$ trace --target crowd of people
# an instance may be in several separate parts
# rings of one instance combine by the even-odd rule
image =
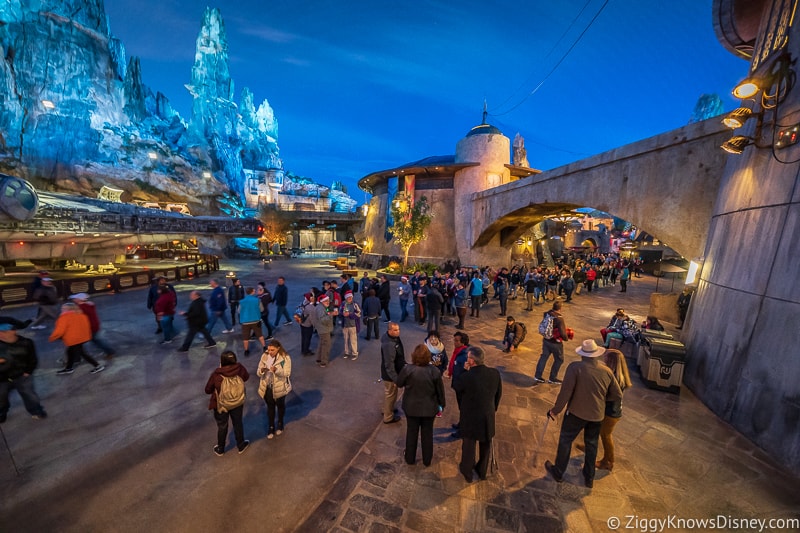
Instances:
[[[564,345],[574,334],[566,324],[561,308],[585,287],[587,293],[619,284],[623,293],[630,276],[630,265],[611,256],[596,256],[553,268],[462,268],[454,272],[405,275],[393,287],[386,275],[371,277],[367,271],[358,280],[346,275],[308,288],[291,316],[289,312],[289,289],[281,276],[271,293],[264,281],[250,287],[233,278],[226,290],[217,279],[211,279],[208,299],[198,289],[190,292],[187,310],[179,311],[176,289],[162,277],[155,278],[147,296],[147,307],[153,314],[161,344],[173,343],[183,328],[175,324],[175,315],[186,318],[186,333],[178,352],[188,352],[197,333],[204,337],[206,349],[217,345],[212,333],[218,320],[223,322],[222,334],[231,334],[239,324],[244,357],[248,357],[255,342],[261,355],[255,372],[260,379],[258,393],[268,407],[267,438],[271,439],[285,431],[286,398],[291,389],[292,358],[274,336],[276,329],[299,323],[301,356],[315,356],[318,367],[325,368],[331,363],[331,349],[335,339],[341,337],[342,361],[358,361],[361,341],[376,340],[378,345],[368,345],[371,353],[380,352],[380,375],[384,386],[383,423],[394,424],[401,420],[396,407],[399,390],[403,390],[402,406],[406,421],[405,462],[415,464],[419,441],[424,466],[430,465],[433,457],[433,425],[445,408],[444,379],[454,391],[459,415],[451,436],[462,440],[460,470],[466,481],[485,479],[491,462],[496,412],[502,397],[502,381],[498,370],[487,367],[484,349],[470,344],[467,319],[481,320],[480,310],[496,298],[500,317],[505,317],[503,352],[518,350],[528,334],[526,325],[508,314],[508,299],[525,298],[527,312],[541,303],[552,302],[551,308],[544,311],[538,329],[543,346],[533,373],[534,384],[547,383],[562,386],[550,417],[567,409],[555,463],[548,463],[547,469],[558,482],[563,478],[573,439],[583,430],[586,453],[583,473],[587,487],[592,485],[596,467],[612,470],[614,462],[612,431],[621,414],[622,391],[631,385],[622,353],[587,340],[576,351],[583,359],[569,366],[562,380],[559,375],[564,359]],[[59,375],[71,374],[82,359],[92,366],[91,373],[103,372],[104,366],[86,352],[84,345],[92,341],[110,360],[115,350],[102,338],[97,310],[85,293],[73,294],[63,305],[53,294],[51,279],[43,277],[38,292],[40,307],[31,327],[40,329],[49,318],[55,319],[50,341],[61,340],[67,353]],[[225,349],[205,388],[217,427],[216,455],[225,454],[229,423],[233,425],[234,437],[239,454],[248,448],[243,426],[244,390],[249,373],[233,351]],[[31,415],[40,419],[47,416],[29,378],[38,364],[34,344],[15,332],[28,325],[0,319],[0,375],[8,378],[0,384],[0,422],[6,419],[9,389],[17,389]],[[601,333],[604,341],[625,337],[637,327],[620,308]],[[399,325],[410,318],[428,333],[424,342],[415,346],[407,360]],[[453,352],[448,356],[439,330],[445,317],[456,317]],[[389,305],[396,299],[400,318],[393,322]],[[595,464],[600,436],[605,457]],[[649,316],[644,327],[660,328],[656,318]],[[552,357],[547,380],[543,377]],[[387,328],[381,335],[381,320]],[[273,320],[269,309],[275,305]]]

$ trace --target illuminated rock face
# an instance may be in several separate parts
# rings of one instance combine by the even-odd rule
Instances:
[[[7,0],[0,7],[0,171],[30,180],[34,185],[93,196],[106,183],[127,192],[123,199],[185,201],[195,214],[236,214],[242,209],[246,169],[283,171],[277,141],[277,121],[266,99],[256,107],[252,93],[244,88],[239,105],[233,101],[233,84],[227,68],[228,57],[224,26],[218,10],[205,10],[189,89],[194,97],[192,116],[187,124],[171,106],[167,97],[146,87],[138,58],[126,61],[124,45],[111,35],[102,0],[46,0],[35,3]]]

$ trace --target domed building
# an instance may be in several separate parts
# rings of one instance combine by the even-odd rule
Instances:
[[[359,180],[359,188],[372,194],[367,213],[363,238],[363,251],[360,262],[362,266],[374,268],[385,265],[391,257],[403,257],[403,251],[394,243],[390,231],[390,203],[400,192],[417,201],[424,196],[431,208],[433,219],[425,239],[410,249],[409,263],[424,262],[442,264],[450,260],[459,262],[464,265],[497,263],[498,259],[510,257],[510,250],[491,242],[477,250],[471,250],[468,236],[472,234],[472,209],[467,209],[473,194],[542,172],[528,167],[524,155],[514,158],[518,165],[511,163],[511,142],[499,129],[485,122],[485,116],[484,121],[470,130],[456,145],[455,155],[433,156],[393,168],[372,173]]]

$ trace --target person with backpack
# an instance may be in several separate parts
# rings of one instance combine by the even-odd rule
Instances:
[[[542,377],[544,371],[548,360],[552,354],[554,359],[552,365],[549,378],[547,383],[554,384],[561,384],[562,382],[558,377],[559,370],[564,361],[563,348],[563,343],[567,336],[567,328],[561,312],[562,302],[554,302],[551,310],[544,313],[543,319],[539,326],[539,332],[543,337],[542,353],[537,364],[534,377],[535,383],[545,383],[545,381]]]
[[[503,344],[505,348],[503,350],[504,353],[509,353],[513,350],[516,350],[524,339],[527,333],[525,325],[515,320],[513,316],[508,316],[503,339]]]
[[[221,354],[219,368],[215,369],[209,378],[205,387],[205,393],[210,395],[209,408],[212,412],[217,425],[217,443],[213,448],[214,453],[218,456],[224,455],[228,431],[228,419],[232,422],[236,442],[239,454],[243,453],[251,442],[245,439],[242,419],[245,400],[245,388],[244,384],[249,378],[249,374],[246,368],[239,363],[234,352],[227,350]]]

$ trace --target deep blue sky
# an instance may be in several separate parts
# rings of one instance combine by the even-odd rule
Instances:
[[[196,39],[205,6],[219,7],[225,21],[236,101],[245,85],[253,91],[257,102],[268,99],[279,121],[279,144],[286,169],[327,185],[334,179],[344,180],[352,197],[364,200],[355,183],[368,173],[430,156],[454,153],[456,142],[481,120],[482,105],[486,98],[491,122],[512,139],[517,131],[525,138],[531,167],[546,170],[685,125],[702,93],[718,93],[729,111],[736,106],[729,89],[747,73],[748,64],[725,51],[715,38],[711,16],[711,0],[610,0],[587,31],[587,27],[604,5],[604,0],[430,1],[351,0],[347,2],[287,0],[105,0],[111,31],[125,43],[128,55],[140,56],[145,84],[166,94],[185,120],[190,116],[190,97],[183,85],[190,80]],[[585,29],[585,34],[551,76],[546,76]],[[545,84],[525,99],[546,78]]]

